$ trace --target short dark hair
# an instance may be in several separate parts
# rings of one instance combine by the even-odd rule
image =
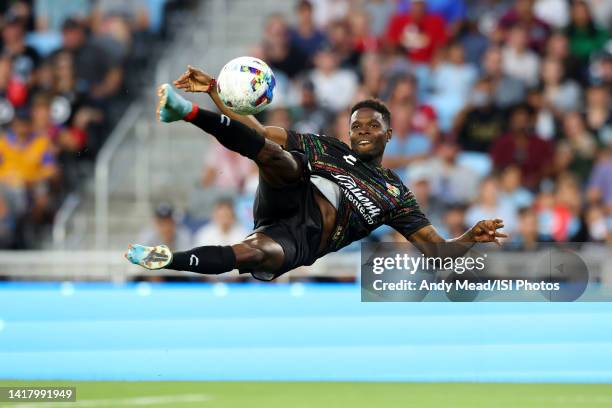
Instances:
[[[357,103],[352,107],[350,112],[351,116],[356,110],[363,108],[369,108],[382,114],[383,119],[386,123],[388,127],[391,125],[391,114],[385,103],[378,99],[371,98],[369,99],[363,100]]]

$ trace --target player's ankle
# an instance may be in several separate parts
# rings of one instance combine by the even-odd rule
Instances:
[[[195,119],[199,111],[199,107],[196,103],[192,103],[192,105],[191,109],[183,118],[184,121],[190,122],[194,119]]]

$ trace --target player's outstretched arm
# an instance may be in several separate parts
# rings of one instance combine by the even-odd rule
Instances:
[[[173,82],[176,87],[187,92],[199,92],[208,93],[214,103],[221,113],[227,116],[231,119],[238,121],[253,129],[266,138],[275,142],[286,148],[287,140],[287,133],[285,129],[278,127],[268,126],[264,126],[252,115],[241,115],[232,111],[221,100],[215,85],[215,79],[209,74],[201,70],[188,65],[187,71],[181,75],[178,79]]]
[[[420,229],[406,238],[415,245],[421,252],[427,256],[454,257],[462,256],[476,243],[494,242],[499,245],[501,245],[499,238],[506,238],[507,234],[497,231],[505,226],[500,218],[493,220],[483,220],[478,222],[474,226],[459,237],[447,240],[441,237],[433,226],[429,225]]]

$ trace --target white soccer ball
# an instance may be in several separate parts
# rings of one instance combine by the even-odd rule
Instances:
[[[217,89],[222,102],[229,108],[236,113],[246,115],[259,113],[272,101],[275,84],[275,78],[273,73],[269,66],[263,61],[257,58],[245,56],[236,58],[228,62],[222,69],[217,79]]]

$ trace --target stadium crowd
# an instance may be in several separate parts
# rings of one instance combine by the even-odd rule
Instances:
[[[275,14],[268,16],[260,43],[252,46],[249,54],[263,59],[273,68],[277,81],[275,100],[262,118],[266,123],[305,132],[333,135],[348,143],[349,106],[362,98],[375,97],[387,102],[392,114],[393,138],[387,146],[383,165],[394,169],[415,194],[421,207],[436,227],[447,237],[457,236],[480,219],[501,217],[510,236],[504,248],[517,250],[533,248],[541,241],[612,242],[612,2],[596,0],[298,0],[294,15]],[[247,213],[256,187],[256,171],[248,160],[214,144],[207,157],[201,183],[206,192],[230,186],[237,204],[234,214],[247,231],[251,225]],[[405,240],[389,229],[379,228],[372,240]],[[216,244],[210,234],[207,240],[195,240],[194,245]]]
[[[92,161],[128,102],[136,95],[149,60],[154,56],[155,43],[164,37],[162,20],[165,12],[181,1],[151,0],[120,1],[108,0],[17,0],[0,2],[0,248],[18,249],[36,247],[43,232],[51,225],[54,215],[66,194],[79,187],[84,175],[90,173]]]

